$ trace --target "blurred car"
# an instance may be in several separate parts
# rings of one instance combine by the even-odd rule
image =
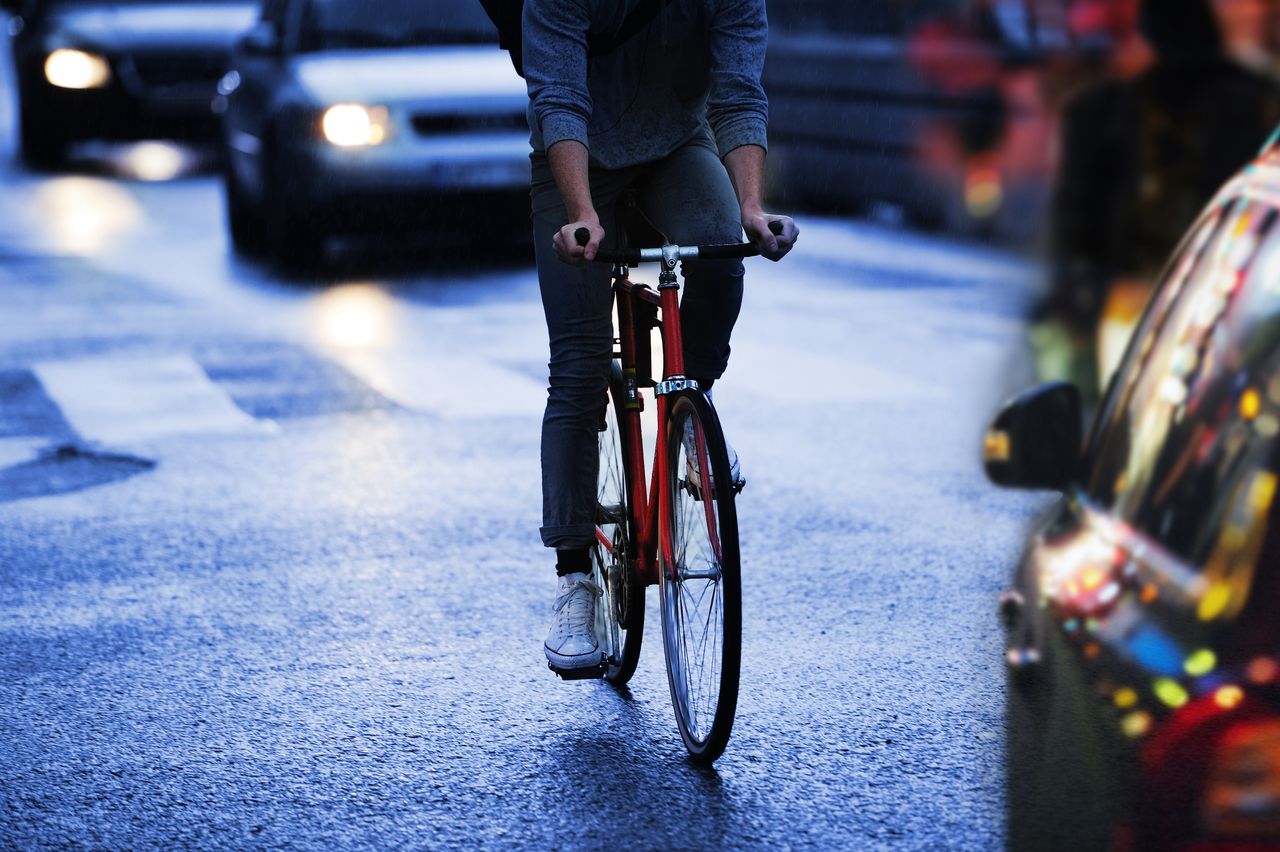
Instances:
[[[1168,264],[1082,446],[1080,398],[1072,386],[1058,383],[1033,389],[1006,404],[985,437],[987,474],[1000,485],[1061,490],[1065,495],[1036,527],[1003,608],[1008,627],[1008,836],[1011,849],[1234,850],[1280,848],[1280,503],[1276,502],[1280,456],[1280,153],[1273,144],[1204,211]]]
[[[250,253],[265,250],[285,264],[317,260],[329,234],[412,230],[501,241],[528,232],[529,151],[526,86],[497,45],[496,31],[479,3],[438,0],[382,0],[374,4],[341,0],[266,0],[260,21],[237,46],[230,71],[222,83],[228,226],[235,248]]]
[[[132,140],[148,138],[215,138],[218,124],[211,107],[217,84],[227,69],[232,44],[256,19],[258,3],[241,0],[0,0],[2,6],[15,14],[9,25],[17,80],[20,155],[27,164],[39,168],[55,167],[62,161],[69,143],[84,140]]]

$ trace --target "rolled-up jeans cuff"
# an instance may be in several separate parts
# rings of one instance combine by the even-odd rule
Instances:
[[[715,381],[721,378],[727,368],[727,361],[716,362],[691,359],[686,354],[685,365],[685,375],[705,383]]]
[[[596,528],[594,524],[585,523],[555,526],[543,526],[540,530],[542,541],[545,546],[551,548],[579,548],[590,547],[596,540]]]

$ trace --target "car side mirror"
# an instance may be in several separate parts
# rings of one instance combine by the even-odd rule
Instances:
[[[985,469],[990,480],[998,485],[1017,488],[1063,490],[1075,479],[1081,456],[1083,434],[1080,392],[1074,385],[1055,381],[1032,388],[1016,396],[1003,406],[985,435],[983,452]]]
[[[281,41],[274,23],[267,21],[259,21],[242,36],[237,47],[245,54],[252,56],[274,56],[279,54],[281,46]]]

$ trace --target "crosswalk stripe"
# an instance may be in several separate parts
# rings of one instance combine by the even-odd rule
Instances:
[[[237,407],[224,390],[210,380],[202,368],[190,357],[180,355],[156,357],[121,356],[37,363],[32,369],[45,388],[46,394],[59,406],[70,425],[84,440],[110,447],[122,447],[166,437],[191,434],[258,434],[271,430],[272,424],[258,422]]]
[[[803,351],[796,348],[757,343],[735,349],[734,376],[750,376],[752,388],[774,401],[800,403],[851,403],[917,399],[939,399],[948,396],[943,388],[921,381],[887,366],[868,363],[844,357],[837,359],[829,355]]]
[[[544,385],[529,378],[476,357],[448,356],[435,351],[388,357],[378,353],[334,353],[334,358],[356,377],[399,405],[414,411],[427,412],[449,419],[481,419],[491,417],[541,417],[546,392]]]
[[[48,440],[42,437],[35,437],[23,436],[21,437],[12,437],[0,438],[0,469],[31,461],[37,458],[41,449],[48,444]]]

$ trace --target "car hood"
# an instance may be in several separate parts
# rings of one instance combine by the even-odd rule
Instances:
[[[505,53],[493,45],[472,47],[436,47],[339,51],[300,56],[295,61],[295,74],[303,90],[318,103],[346,101],[383,104],[473,99],[521,102],[527,98],[525,83],[514,71]]]
[[[182,48],[211,49],[229,52],[236,39],[256,21],[258,13],[258,4],[225,2],[204,4],[186,3],[179,4],[77,5],[52,9],[43,25],[51,40],[64,42],[71,46],[90,46],[105,50],[129,50],[141,48]]]

